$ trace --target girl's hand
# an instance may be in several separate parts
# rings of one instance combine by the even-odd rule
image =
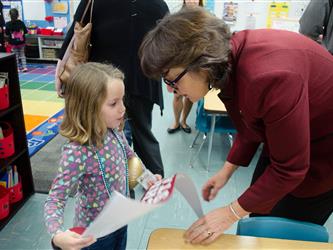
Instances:
[[[147,183],[148,184],[148,188],[149,188],[153,185],[158,181],[162,180],[162,176],[158,174],[153,175],[154,177],[155,178],[150,178]]]
[[[198,220],[185,232],[184,237],[186,241],[192,244],[200,244],[207,245],[211,243],[217,239],[221,235],[233,224],[238,220],[231,212],[229,207],[223,207],[214,210],[210,212]]]
[[[91,245],[92,244],[96,242],[95,238],[91,236],[82,238],[79,234],[68,230],[64,232],[60,232],[55,235],[52,240],[55,245],[59,247],[63,250],[78,250]]]

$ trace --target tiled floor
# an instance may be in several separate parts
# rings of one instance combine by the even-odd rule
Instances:
[[[203,167],[206,163],[207,149],[207,145],[205,145],[193,169],[188,168],[190,153],[189,146],[194,138],[195,132],[189,135],[182,132],[171,135],[166,134],[166,130],[172,119],[172,113],[171,109],[172,97],[168,95],[165,99],[166,109],[162,118],[158,108],[155,108],[153,118],[154,116],[153,130],[160,143],[166,176],[169,176],[177,172],[181,172],[190,176],[195,183],[197,188],[197,192],[200,192],[201,187],[205,181],[216,172],[223,163],[230,146],[227,137],[220,135],[216,135],[214,139],[211,167],[211,172],[207,173]],[[42,194],[35,194],[0,233],[0,249],[50,249],[49,241],[49,237],[43,224],[43,205],[46,195]],[[165,205],[153,212],[129,224],[128,240],[127,249],[145,249],[149,235],[154,229],[163,227],[186,228],[196,219],[196,216],[184,199],[179,193],[175,192],[171,200]],[[249,184],[254,167],[256,157],[248,168],[241,168],[235,173],[226,186],[219,194],[214,201],[208,203],[202,201],[204,211],[207,212],[219,206],[228,204],[242,193]],[[70,228],[73,211],[73,200],[70,200],[66,211],[65,223]],[[333,240],[333,218],[332,215],[330,219],[326,224],[331,236],[331,240]],[[193,127],[194,123],[194,106],[188,123]],[[235,225],[225,233],[235,233]],[[138,190],[137,197],[139,197],[140,190]],[[44,150],[49,150],[47,145]]]

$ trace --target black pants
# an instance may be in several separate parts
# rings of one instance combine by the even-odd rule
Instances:
[[[333,211],[333,190],[314,197],[304,198],[299,198],[294,196],[290,194],[287,195],[275,205],[270,213],[265,215],[261,214],[251,214],[250,217],[257,216],[272,216],[281,217],[303,221],[305,221],[323,225],[327,220]],[[270,164],[270,160],[268,157],[261,155],[258,161],[252,180],[252,184],[262,175],[266,168]]]
[[[6,52],[4,38],[4,33],[2,32],[0,32],[0,52]]]
[[[146,166],[151,172],[155,174],[159,174],[164,178],[164,171],[161,156],[160,150],[159,143],[154,136],[151,130],[152,126],[152,117],[153,103],[148,100],[147,99],[135,96],[131,96],[126,99],[126,110],[131,128],[134,149],[137,154]]]

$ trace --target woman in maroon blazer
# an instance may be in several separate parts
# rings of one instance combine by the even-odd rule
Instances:
[[[231,34],[226,24],[201,8],[185,9],[164,18],[145,38],[140,48],[141,64],[144,72],[149,76],[157,77],[162,75],[166,84],[179,94],[187,97],[194,102],[204,97],[211,87],[221,89],[220,98],[225,105],[238,133],[223,168],[206,182],[202,189],[203,198],[208,201],[212,200],[228,180],[239,165],[247,167],[261,143],[265,145],[256,168],[250,187],[236,200],[229,205],[212,211],[193,224],[185,235],[188,241],[195,243],[209,243],[213,241],[235,222],[245,215],[271,215],[324,224],[333,211],[333,57],[321,46],[304,36],[292,32],[277,30],[247,30]]]

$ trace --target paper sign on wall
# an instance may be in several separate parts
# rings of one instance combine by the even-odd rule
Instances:
[[[224,3],[223,16],[223,20],[228,24],[234,24],[237,20],[238,7],[238,3],[235,3],[231,1],[229,2]]]
[[[269,7],[267,19],[267,28],[271,28],[272,26],[272,19],[277,19],[284,18],[288,17],[289,13],[289,3],[283,2],[274,2],[269,5]]]
[[[52,5],[52,11],[53,13],[62,14],[67,14],[68,12],[68,2],[54,2]]]
[[[57,29],[61,29],[66,28],[68,24],[67,21],[67,17],[54,17],[54,27]]]

